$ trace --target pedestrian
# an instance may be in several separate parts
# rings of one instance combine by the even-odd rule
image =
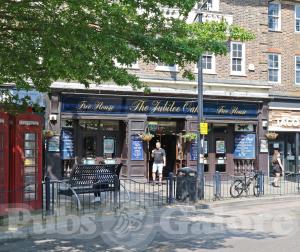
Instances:
[[[274,149],[274,152],[272,158],[272,162],[273,172],[275,175],[275,177],[272,183],[273,186],[275,187],[279,187],[279,180],[281,175],[284,175],[284,168],[281,161],[279,149]]]
[[[152,150],[152,151],[151,155],[154,160],[153,162],[152,173],[152,178],[154,183],[156,180],[156,172],[158,172],[159,180],[159,184],[160,186],[162,182],[163,168],[165,165],[166,167],[166,154],[164,149],[162,147],[161,149],[161,144],[160,142],[156,142],[156,148]]]

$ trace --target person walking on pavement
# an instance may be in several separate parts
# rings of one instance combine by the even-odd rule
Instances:
[[[274,180],[272,184],[275,187],[279,187],[279,180],[281,175],[284,175],[284,168],[281,161],[280,156],[280,154],[279,149],[274,149],[274,152],[272,158],[273,174],[274,172],[275,176]]]
[[[152,150],[152,151],[151,155],[154,160],[152,170],[152,174],[153,182],[157,181],[156,180],[156,172],[158,172],[159,178],[159,184],[160,186],[162,182],[163,168],[165,165],[166,167],[166,154],[164,149],[162,147],[161,149],[161,144],[160,142],[156,142],[156,148]]]

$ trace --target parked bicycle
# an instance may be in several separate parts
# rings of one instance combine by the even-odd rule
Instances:
[[[243,178],[236,178],[232,183],[230,187],[230,193],[231,197],[236,198],[240,197],[244,191],[245,191],[247,196],[249,193],[250,187],[252,183],[253,185],[253,193],[256,197],[260,196],[261,193],[259,179],[258,173],[255,171],[251,171],[250,174],[244,173],[243,174]]]

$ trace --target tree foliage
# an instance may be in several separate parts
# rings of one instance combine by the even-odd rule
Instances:
[[[186,19],[188,14],[198,1],[194,0],[120,0],[116,1],[110,0],[0,0],[0,85],[4,83],[14,83],[20,88],[29,88],[31,82],[39,91],[47,91],[51,83],[56,80],[79,81],[87,86],[91,83],[101,83],[111,80],[120,85],[131,85],[135,88],[141,88],[143,85],[136,76],[129,74],[126,70],[115,65],[115,61],[128,66],[140,59],[146,62],[163,62],[167,64],[177,64],[182,67],[197,61],[200,54],[205,51],[213,52],[218,55],[227,53],[227,41],[231,39],[244,41],[252,39],[253,35],[240,27],[230,26],[225,22],[217,23],[216,22],[187,24]],[[162,6],[179,9],[181,19],[167,18],[163,13]]]

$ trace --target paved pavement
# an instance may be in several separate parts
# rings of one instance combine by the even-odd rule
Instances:
[[[249,251],[253,252],[268,251],[276,252],[283,251],[299,251],[300,241],[300,197],[282,199],[260,200],[249,202],[243,201],[232,204],[228,203],[211,204],[208,208],[191,206],[179,206],[169,207],[153,210],[149,209],[141,210],[124,210],[114,215],[107,215],[103,216],[89,215],[80,216],[68,215],[64,219],[48,221],[45,226],[40,223],[34,223],[30,238],[4,242],[0,246],[0,251],[113,251],[202,251]]]

